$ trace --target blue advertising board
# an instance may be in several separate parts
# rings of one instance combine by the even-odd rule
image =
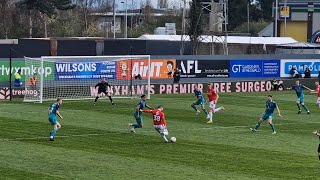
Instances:
[[[281,60],[281,77],[292,77],[291,70],[294,66],[296,68],[299,73],[304,74],[305,69],[308,68],[310,69],[311,73],[311,77],[317,77],[319,73],[320,69],[320,59],[285,59]]]
[[[82,80],[89,79],[98,79],[103,77],[109,79],[116,79],[116,62],[114,61],[105,61],[103,62],[71,62],[55,63],[55,80],[76,79]]]
[[[258,77],[280,77],[280,60],[230,60],[230,77]]]

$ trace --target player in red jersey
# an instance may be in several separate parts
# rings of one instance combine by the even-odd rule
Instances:
[[[319,82],[315,82],[316,90],[311,91],[311,93],[317,93],[317,97],[316,106],[318,106],[320,109],[320,87]]]
[[[166,127],[165,113],[164,115],[163,111],[163,107],[162,106],[158,106],[158,108],[154,110],[140,110],[143,112],[147,113],[151,113],[153,117],[153,121],[154,127],[155,128],[157,132],[159,132],[161,136],[165,141],[165,142],[169,142],[168,141],[166,137],[168,135],[168,131]]]
[[[224,107],[222,106],[218,108],[216,108],[216,105],[218,101],[219,97],[218,93],[214,88],[213,90],[213,86],[212,84],[208,84],[208,88],[206,92],[207,96],[208,94],[209,104],[209,121],[206,123],[213,123],[213,113],[220,112],[218,111],[223,110],[225,111]]]

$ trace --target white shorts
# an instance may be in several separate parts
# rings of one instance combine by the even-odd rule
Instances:
[[[316,104],[320,104],[320,97],[318,97],[316,103]]]
[[[209,108],[214,109],[215,109],[216,106],[215,101],[210,101],[209,104]]]
[[[154,128],[161,134],[168,135],[168,131],[166,127],[167,126],[161,125],[154,125]]]

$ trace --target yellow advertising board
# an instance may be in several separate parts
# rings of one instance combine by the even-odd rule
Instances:
[[[290,7],[288,6],[280,6],[280,18],[290,18]]]

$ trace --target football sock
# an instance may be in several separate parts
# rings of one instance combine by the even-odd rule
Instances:
[[[50,132],[50,137],[54,137],[56,134],[57,131],[58,130],[54,129]]]
[[[195,105],[191,105],[191,106],[195,111],[199,111],[198,110]]]
[[[211,122],[213,119],[213,112],[210,111],[209,113],[210,119]]]
[[[95,101],[96,103],[99,97],[98,96],[95,98]]]
[[[167,143],[168,141],[165,135],[163,134],[161,134],[162,137]]]
[[[255,127],[255,129],[258,129],[260,127],[261,123],[259,122],[258,122]]]
[[[270,124],[271,127],[273,132],[275,132],[275,129],[274,124]]]
[[[220,111],[222,108],[220,107],[214,110],[215,113]]]
[[[301,110],[300,105],[298,104],[297,105],[300,112]]]
[[[303,108],[307,111],[309,111],[307,107],[308,106],[302,105]]]
[[[207,115],[208,115],[208,111],[205,109],[203,109],[204,113]]]
[[[110,101],[111,101],[112,104],[113,100],[111,96],[108,96]]]
[[[139,124],[133,124],[132,127],[135,128],[141,128],[143,127]]]

